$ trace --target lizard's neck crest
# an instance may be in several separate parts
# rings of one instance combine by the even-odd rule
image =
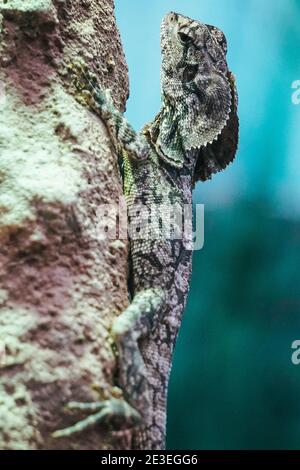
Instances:
[[[194,85],[192,92],[187,93],[176,103],[176,111],[179,117],[178,124],[179,130],[185,150],[200,149],[212,143],[217,139],[226,126],[232,108],[233,100],[229,78],[223,73],[219,71],[211,71],[210,73],[198,76],[198,81]]]
[[[178,123],[180,118],[175,111],[173,107],[165,102],[159,113],[154,120],[148,124],[143,128],[142,133],[147,136],[151,143],[155,148],[157,155],[164,161],[173,167],[178,168],[182,168],[185,160],[185,152],[179,130]]]
[[[206,95],[206,99],[202,102],[198,99],[194,100],[193,95],[179,98],[176,106],[164,96],[161,110],[153,122],[149,123],[143,130],[153,145],[159,157],[173,167],[181,169],[188,162],[189,158],[194,158],[196,167],[195,172],[195,182],[199,179],[204,180],[210,178],[212,174],[222,169],[233,160],[237,147],[238,136],[237,97],[234,76],[228,71],[227,77],[223,76],[222,81],[222,86],[218,87],[216,78],[210,91],[211,95]]]
[[[173,149],[183,148],[184,152],[194,149],[200,149],[212,143],[217,139],[226,126],[230,116],[234,101],[232,92],[229,72],[226,73],[216,69],[208,71],[203,69],[203,73],[198,73],[194,80],[186,84],[182,83],[178,86],[168,83],[163,90],[163,106],[160,115],[160,124],[159,134],[156,143],[162,150],[165,155],[168,155],[170,146],[172,155],[167,156],[173,159]]]

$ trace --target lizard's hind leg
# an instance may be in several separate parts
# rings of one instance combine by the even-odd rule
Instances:
[[[149,333],[153,327],[155,319],[160,313],[164,304],[165,294],[162,288],[148,288],[136,293],[131,303],[128,307],[114,322],[112,328],[112,337],[117,346],[118,356],[118,371],[119,385],[123,391],[125,399],[140,413],[143,418],[146,418],[151,405],[150,400],[147,372],[139,347],[138,340],[149,335]]]
[[[104,401],[92,403],[86,403],[70,402],[66,407],[71,410],[89,411],[93,413],[70,427],[56,431],[51,435],[55,438],[67,437],[75,433],[80,432],[98,423],[105,423],[121,429],[131,428],[146,421],[151,408],[147,371],[138,344],[138,340],[148,335],[153,326],[155,318],[160,313],[165,301],[164,291],[160,288],[150,288],[138,292],[131,303],[113,323],[111,334],[117,347],[118,365],[118,385],[122,390],[123,394],[117,398],[113,397]]]

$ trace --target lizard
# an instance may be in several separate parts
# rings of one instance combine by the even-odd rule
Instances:
[[[209,179],[233,161],[237,150],[239,125],[237,113],[238,100],[235,79],[227,64],[227,42],[224,33],[216,27],[202,23],[171,11],[164,17],[161,26],[161,88],[162,104],[159,112],[152,122],[146,124],[140,132],[136,132],[123,115],[114,106],[109,92],[101,88],[96,77],[84,62],[80,60],[71,64],[70,68],[79,100],[104,121],[116,150],[122,154],[124,170],[124,190],[129,217],[141,205],[161,208],[171,205],[181,208],[192,203],[192,192],[196,182]],[[160,449],[165,447],[166,408],[167,390],[173,352],[187,298],[192,266],[192,225],[187,223],[188,227],[182,238],[167,236],[160,227],[160,237],[130,238],[130,247],[132,298],[128,307],[114,319],[111,329],[111,336],[117,351],[117,385],[122,392],[102,401],[93,403],[70,402],[67,408],[88,412],[88,416],[70,427],[53,433],[54,437],[65,437],[85,429],[99,422],[118,422],[120,428],[138,428],[132,447]],[[159,216],[164,219],[163,208]]]

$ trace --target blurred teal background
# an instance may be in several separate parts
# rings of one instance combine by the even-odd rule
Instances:
[[[197,184],[193,201],[205,204],[205,246],[194,255],[193,276],[189,299],[177,345],[170,386],[168,422],[168,449],[300,449],[300,367],[291,363],[291,343],[300,336],[300,106],[292,103],[292,83],[300,78],[300,0],[153,0],[149,2],[116,0],[116,12],[130,72],[131,92],[126,116],[137,129],[153,118],[160,106],[159,70],[160,66],[159,33],[161,19],[165,13],[172,10],[220,27],[228,38],[230,67],[237,77],[240,101],[239,112],[241,128],[239,152],[234,163],[210,182]]]

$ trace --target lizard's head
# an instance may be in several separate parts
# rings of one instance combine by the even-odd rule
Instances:
[[[182,158],[180,154],[192,149],[199,149],[196,170],[196,179],[207,179],[214,173],[225,167],[234,157],[237,146],[238,134],[237,97],[234,77],[229,70],[226,59],[227,47],[227,41],[222,31],[213,26],[207,25],[175,13],[169,13],[163,20],[161,30],[161,42],[162,56],[161,79],[163,106],[160,117],[160,131],[157,143],[161,152],[171,164],[178,166],[182,165]]]

